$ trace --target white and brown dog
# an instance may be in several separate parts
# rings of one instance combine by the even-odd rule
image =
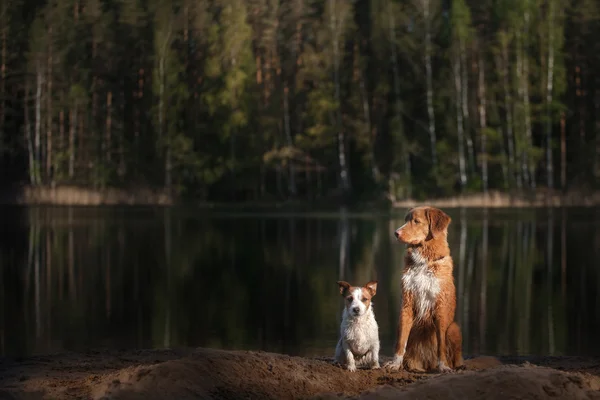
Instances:
[[[356,371],[356,364],[369,366],[372,370],[379,368],[379,355],[380,345],[378,327],[373,310],[372,297],[376,295],[377,281],[371,281],[362,287],[355,287],[344,281],[338,281],[340,292],[346,301],[340,329],[340,338],[336,347],[335,360],[347,368],[350,372]]]

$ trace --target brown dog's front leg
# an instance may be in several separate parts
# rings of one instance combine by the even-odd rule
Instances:
[[[404,356],[410,332],[412,328],[414,319],[412,303],[409,299],[404,299],[397,329],[395,351],[393,361],[387,363],[383,366],[390,369],[398,370],[403,367]]]
[[[438,368],[440,372],[449,372],[453,370],[448,366],[447,358],[446,345],[446,335],[447,329],[450,324],[442,313],[438,313],[435,317],[435,324],[437,340],[438,360]]]

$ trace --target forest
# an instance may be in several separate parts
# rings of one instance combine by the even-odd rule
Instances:
[[[95,0],[1,0],[0,8],[0,161],[2,186],[29,185],[36,187],[67,185],[89,188],[151,188],[202,200],[232,201],[305,198],[340,194],[358,197],[419,198],[491,191],[597,190],[600,182],[600,76],[593,71],[600,71],[600,3],[591,0]]]

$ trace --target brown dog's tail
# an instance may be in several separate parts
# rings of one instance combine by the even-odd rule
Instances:
[[[446,332],[446,336],[447,358],[450,368],[455,369],[459,369],[463,367],[464,363],[462,355],[462,334],[460,328],[456,322],[452,322],[452,323],[448,328]]]

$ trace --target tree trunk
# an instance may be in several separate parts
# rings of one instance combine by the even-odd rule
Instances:
[[[70,111],[69,134],[69,157],[68,174],[71,181],[74,179],[75,151],[75,144],[76,128],[78,120],[77,119],[77,113],[78,103],[76,99],[75,102]]]
[[[283,99],[284,117],[284,130],[285,132],[287,145],[290,150],[292,150],[294,145],[291,133],[290,121],[289,102],[289,89],[286,83],[284,87]],[[295,197],[297,193],[296,184],[295,178],[296,178],[295,168],[293,158],[293,152],[292,157],[289,161],[289,174],[290,174],[288,183],[289,185],[289,191],[292,197]]]
[[[119,156],[119,160],[118,175],[122,182],[125,176],[126,171],[125,154],[125,141],[124,132],[121,132],[118,136]],[[122,119],[126,118],[125,117],[125,93],[123,88],[124,84],[122,86],[120,97],[120,114]]]
[[[59,137],[58,144],[57,146],[60,153],[64,152],[65,148],[65,113],[63,109],[61,107],[59,114]],[[58,169],[62,172],[63,165],[57,163],[56,165],[56,169]]]
[[[111,144],[112,130],[111,132],[112,126],[112,91],[107,92],[106,109],[106,126],[105,139],[104,144],[105,142],[104,155],[106,160],[107,166],[110,165],[111,159],[111,148],[112,148]]]
[[[456,113],[457,133],[459,165],[459,173],[461,188],[464,191],[466,187],[467,181],[466,167],[464,145],[465,141],[464,137],[463,124],[462,99],[461,92],[462,86],[461,82],[460,59],[457,51],[456,50],[452,63],[456,100],[455,107]]]
[[[396,27],[394,10],[392,6],[393,2],[388,0],[389,12],[389,30],[391,51],[390,51],[393,75],[394,99],[395,97],[394,108],[394,113],[397,120],[397,124],[402,124],[403,118],[401,111],[402,105],[400,83],[400,76],[397,52],[397,47]],[[411,195],[412,189],[410,163],[410,154],[407,149],[403,126],[397,127],[400,131],[396,138],[401,142],[402,149],[401,149],[404,160],[405,175],[407,188],[406,189],[406,194],[409,199]]]
[[[479,105],[478,105],[480,129],[481,157],[482,184],[483,192],[487,194],[488,190],[488,165],[487,142],[487,137],[486,100],[485,77],[485,67],[483,57],[483,51],[482,46],[479,46],[478,61],[478,85]]]
[[[1,30],[2,30],[0,57],[0,146],[3,146],[4,134],[5,110],[6,85],[7,65],[7,36],[8,26],[7,19],[3,18]],[[7,14],[8,1],[4,1],[2,7],[3,7],[2,14]]]
[[[332,36],[333,58],[334,95],[335,103],[336,101],[335,121],[337,133],[338,149],[338,158],[340,170],[341,189],[346,192],[349,191],[351,187],[350,183],[349,168],[347,164],[346,141],[344,130],[342,125],[341,100],[340,61],[340,37],[343,25],[343,21],[338,21],[336,13],[336,0],[329,0],[330,4],[330,27]]]
[[[31,185],[36,185],[35,168],[35,162],[34,147],[32,137],[29,106],[30,99],[30,95],[29,80],[27,80],[25,91],[24,108],[24,112],[25,134],[28,152],[29,180]]]
[[[515,122],[515,138],[514,142],[515,160],[518,166],[515,169],[517,187],[522,189],[523,185],[524,176],[527,170],[527,165],[524,158],[523,141],[516,138],[522,138],[523,119],[523,105],[521,102],[524,96],[523,83],[523,72],[522,35],[517,27],[515,35],[516,49],[515,48],[516,62],[516,87],[517,91],[514,122]]]
[[[527,175],[529,179],[529,184],[532,189],[536,188],[535,168],[528,151],[533,148],[532,126],[531,119],[531,112],[529,90],[529,44],[528,40],[529,36],[529,31],[530,15],[527,7],[524,17],[525,25],[523,60],[523,77],[524,81],[523,88],[523,95],[525,119],[525,129],[527,146],[524,155],[525,157],[524,162],[527,167]]]
[[[561,135],[561,187],[565,192],[567,188],[566,173],[567,166],[566,151],[566,127],[565,114],[566,113],[562,112],[560,121]]]
[[[48,57],[47,92],[46,98],[47,102],[47,127],[46,138],[47,142],[46,155],[46,173],[45,175],[48,180],[48,183],[53,184],[52,155],[53,148],[52,143],[53,139],[52,134],[52,117],[53,113],[52,106],[52,66],[53,62],[52,49],[52,27],[50,27],[48,35],[49,35]]]
[[[170,27],[164,42],[159,61],[159,107],[158,112],[159,126],[158,128],[160,137],[164,140],[165,146],[165,189],[170,192],[172,184],[171,165],[171,157],[170,134],[165,128],[165,110],[167,101],[166,96],[166,62],[167,52],[171,43],[171,30]]]
[[[594,166],[593,170],[594,176],[597,182],[600,180],[600,77],[597,73],[595,78],[596,82],[594,95],[595,135],[595,147],[594,162]]]
[[[472,173],[475,172],[475,151],[470,128],[470,119],[468,103],[468,90],[469,84],[468,80],[467,53],[464,37],[459,39],[460,58],[461,70],[461,80],[462,110],[465,136],[466,140],[469,168]]]
[[[41,182],[40,172],[41,154],[41,114],[42,92],[42,87],[44,79],[43,76],[39,61],[38,61],[37,65],[36,82],[35,115],[35,138],[34,142],[35,146],[35,162],[34,166],[35,176],[35,184],[40,184]]]
[[[548,3],[549,10],[548,23],[548,49],[547,72],[546,97],[547,118],[546,125],[546,161],[547,183],[548,188],[551,189],[554,187],[554,176],[552,153],[552,112],[551,108],[553,99],[553,85],[554,63],[554,41],[553,37],[554,23],[554,2],[551,0]]]
[[[92,94],[91,117],[90,131],[89,133],[91,137],[96,138],[96,129],[98,117],[98,78],[92,68],[92,73],[91,96]],[[97,165],[100,160],[99,154],[98,153],[100,149],[96,142],[93,149],[92,162],[95,167],[93,171],[90,171],[94,177],[93,180],[93,185],[95,186],[99,184],[98,174],[99,170]],[[95,37],[92,33],[92,66],[96,65],[97,42]],[[102,143],[101,134],[100,136],[100,146]]]
[[[514,165],[514,150],[513,129],[512,106],[512,97],[510,91],[508,67],[509,66],[508,49],[508,43],[502,43],[502,72],[504,95],[504,102],[506,117],[506,138],[508,154],[508,175],[510,180],[509,184],[510,186],[514,177],[513,171]]]
[[[437,155],[436,146],[437,142],[436,137],[435,120],[433,104],[433,87],[431,50],[431,28],[430,5],[430,0],[423,0],[423,9],[425,21],[425,56],[426,78],[426,91],[427,101],[428,123],[428,128],[431,145],[432,162],[434,170],[437,169]]]

